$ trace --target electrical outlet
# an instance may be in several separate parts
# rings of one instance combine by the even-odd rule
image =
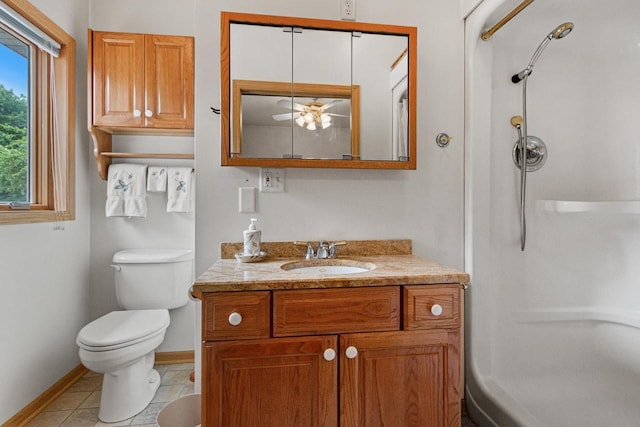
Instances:
[[[260,168],[260,192],[285,192],[285,169],[267,168]]]
[[[356,11],[356,0],[340,0],[340,20],[348,20],[355,21]]]

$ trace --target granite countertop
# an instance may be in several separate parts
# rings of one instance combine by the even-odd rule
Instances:
[[[331,274],[310,274],[283,270],[281,266],[288,263],[304,261],[304,247],[296,249],[300,254],[294,255],[280,252],[274,246],[262,245],[283,256],[275,257],[266,257],[262,262],[248,263],[241,263],[236,260],[227,258],[217,261],[205,272],[197,278],[191,290],[196,295],[207,292],[266,290],[379,286],[396,285],[420,285],[453,283],[468,284],[469,275],[426,258],[411,255],[411,241],[397,241],[351,241],[345,246],[351,246],[351,250],[339,252],[338,262],[351,261],[358,263],[370,263],[376,266],[373,270],[360,273],[339,275]],[[223,258],[238,248],[237,244],[223,244]],[[329,265],[336,264],[332,258],[313,262]],[[381,242],[388,249],[381,249],[375,242]],[[293,247],[292,242],[281,242],[289,247]],[[389,251],[388,243],[394,242]],[[225,249],[224,245],[233,245]]]

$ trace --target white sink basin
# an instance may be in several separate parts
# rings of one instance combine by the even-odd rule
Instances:
[[[312,260],[291,262],[282,265],[281,268],[289,272],[294,273],[317,275],[340,275],[362,273],[375,269],[375,264],[350,260],[345,260],[334,259],[330,260]]]

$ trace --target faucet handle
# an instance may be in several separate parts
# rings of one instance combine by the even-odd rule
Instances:
[[[340,241],[336,242],[333,242],[329,244],[329,253],[328,257],[331,258],[337,258],[337,255],[336,246],[346,245],[348,243],[345,241]]]
[[[313,248],[310,242],[306,242],[294,241],[293,244],[295,245],[302,246],[306,246],[305,260],[309,260],[315,258],[315,253]]]

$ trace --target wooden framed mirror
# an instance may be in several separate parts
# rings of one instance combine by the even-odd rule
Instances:
[[[221,145],[223,166],[353,168],[365,169],[416,169],[416,28],[352,22],[221,12]]]

